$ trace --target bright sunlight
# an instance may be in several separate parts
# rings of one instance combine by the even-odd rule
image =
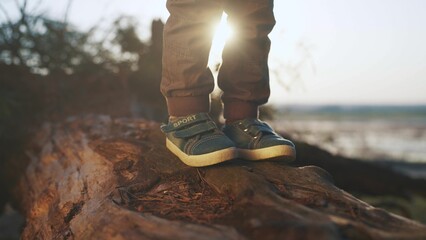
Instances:
[[[220,22],[214,30],[215,32],[214,37],[212,43],[209,59],[209,63],[208,64],[211,69],[214,70],[216,65],[220,63],[221,63],[222,59],[221,57],[223,49],[227,40],[231,38],[232,38],[234,32],[227,22],[227,17],[226,13],[223,13],[222,17]]]

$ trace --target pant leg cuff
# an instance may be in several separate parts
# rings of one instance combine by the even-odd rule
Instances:
[[[252,103],[253,102],[239,101],[232,101],[228,102],[224,102],[224,118],[229,122],[240,120],[247,118],[258,118],[258,104]]]
[[[204,95],[200,96],[178,97],[167,97],[166,100],[167,100],[168,112],[170,116],[177,116],[177,117],[204,112],[208,113],[210,110],[210,99],[209,95]]]

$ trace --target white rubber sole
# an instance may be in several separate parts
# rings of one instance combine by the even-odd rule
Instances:
[[[295,160],[296,156],[296,152],[295,148],[292,147],[287,145],[276,145],[278,146],[274,146],[260,149],[252,149],[254,150],[246,149],[238,149],[238,153],[240,158],[247,160],[255,161],[268,160],[274,159],[284,161],[291,162]]]
[[[166,147],[174,154],[183,162],[188,166],[197,167],[209,166],[230,160],[238,157],[238,150],[234,147],[227,148],[222,150],[200,155],[188,155],[182,151],[168,139],[166,137]]]

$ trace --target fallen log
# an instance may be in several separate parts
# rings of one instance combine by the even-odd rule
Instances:
[[[106,116],[90,116],[69,119],[60,123],[46,123],[34,137],[25,154],[29,158],[27,167],[14,190],[16,204],[26,217],[26,224],[21,239],[317,239],[426,239],[426,226],[416,222],[368,205],[335,186],[331,176],[321,168],[312,166],[291,167],[278,162],[248,162],[239,160],[204,168],[193,168],[185,166],[164,147],[164,138],[160,132],[158,123],[132,119],[112,119]]]

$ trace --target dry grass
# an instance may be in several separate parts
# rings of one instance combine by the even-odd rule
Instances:
[[[169,179],[165,182],[159,184],[146,193],[133,193],[126,192],[131,196],[127,204],[129,208],[139,212],[148,213],[161,217],[174,220],[182,220],[199,223],[210,223],[214,220],[222,217],[231,211],[233,203],[232,199],[227,198],[216,193],[203,179],[199,172],[199,182],[189,181],[189,178]]]

